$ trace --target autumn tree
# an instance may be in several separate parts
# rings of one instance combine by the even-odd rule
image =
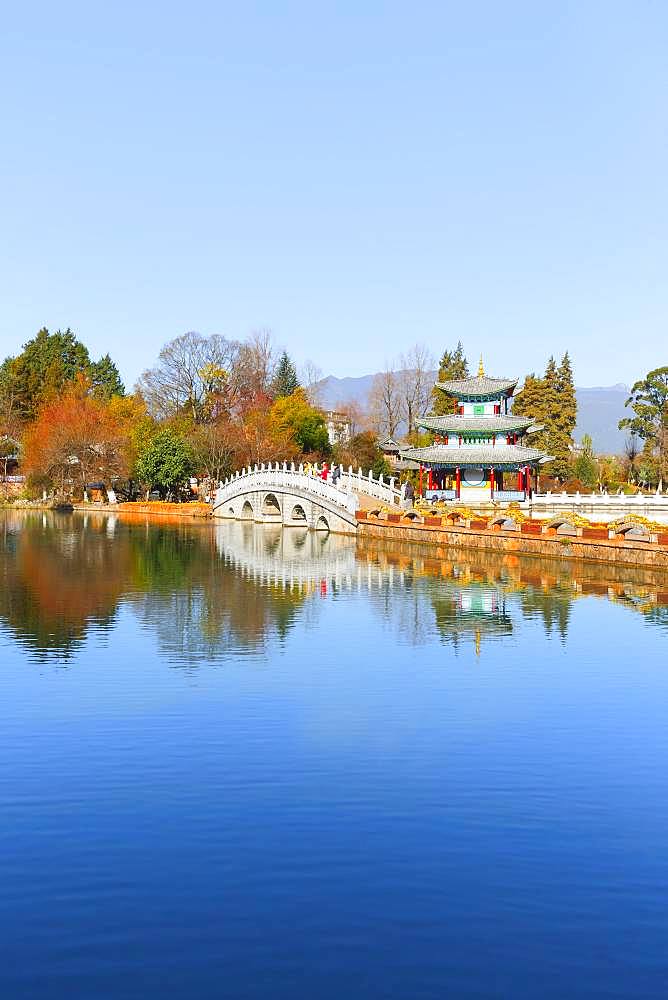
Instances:
[[[278,425],[267,406],[262,406],[248,410],[239,426],[240,442],[238,456],[238,464],[249,466],[269,461],[292,461],[298,458],[301,450],[295,439],[292,428],[288,425]]]
[[[109,403],[92,395],[89,381],[81,375],[59,396],[44,403],[35,420],[28,428],[24,441],[24,462],[27,473],[34,480],[55,486],[66,492],[74,489],[82,494],[87,482],[101,480],[108,483],[127,474],[129,429],[114,412]]]
[[[442,382],[450,380],[460,380],[469,377],[469,371],[468,362],[460,340],[455,351],[445,350],[439,362],[437,381]],[[435,387],[432,389],[433,413],[437,415],[443,415],[451,413],[451,399]]]
[[[241,429],[237,423],[226,419],[219,420],[201,425],[196,428],[192,438],[193,451],[198,471],[215,484],[226,478],[234,470],[235,464],[243,450]]]
[[[109,413],[122,429],[125,441],[124,450],[125,459],[124,466],[124,474],[114,486],[117,493],[133,500],[137,492],[137,479],[136,466],[138,457],[157,429],[156,423],[147,410],[145,402],[139,393],[123,396],[114,396],[108,402]]]
[[[270,419],[279,431],[289,431],[303,454],[313,454],[324,458],[332,453],[325,421],[322,414],[312,407],[304,390],[300,388],[289,396],[282,397],[276,400],[270,409]]]

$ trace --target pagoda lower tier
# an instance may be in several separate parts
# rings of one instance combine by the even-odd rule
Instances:
[[[545,453],[537,449],[519,445],[504,443],[489,443],[454,445],[435,444],[427,447],[401,449],[401,458],[418,463],[420,470],[420,494],[426,484],[426,499],[460,499],[465,496],[474,501],[489,498],[523,500],[530,494],[534,485],[531,476],[536,475],[539,464],[547,460]],[[504,474],[511,482],[505,482]]]

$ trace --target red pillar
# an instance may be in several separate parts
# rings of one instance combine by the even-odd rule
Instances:
[[[423,467],[420,463],[419,476],[419,494],[421,498],[423,494]]]
[[[460,499],[461,493],[461,472],[458,466],[456,469],[456,486],[455,491],[456,499]]]
[[[431,490],[433,489],[433,475],[431,467],[430,467],[428,471],[428,489]]]
[[[494,496],[495,478],[495,471],[493,467],[490,470],[490,493],[492,500]]]
[[[519,469],[517,476],[517,490],[521,492],[523,489],[524,474],[522,469]]]

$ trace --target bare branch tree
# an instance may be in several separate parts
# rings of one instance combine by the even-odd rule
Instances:
[[[300,380],[305,389],[311,405],[315,407],[320,407],[322,393],[320,384],[323,378],[322,369],[317,366],[312,360],[307,359],[304,363],[300,371]]]
[[[374,429],[379,436],[386,436],[392,439],[396,434],[401,418],[401,397],[397,374],[393,366],[386,363],[385,370],[374,377],[369,401],[371,418]]]
[[[190,331],[166,344],[161,351],[156,366],[142,374],[137,387],[153,416],[162,420],[186,412],[196,424],[205,420],[207,398],[214,388],[216,382],[222,382],[237,365],[241,346],[218,335],[206,337]]]
[[[237,376],[246,388],[247,393],[258,395],[264,393],[268,394],[275,372],[277,357],[277,353],[270,330],[263,329],[252,333],[249,339],[241,345],[237,362]]]
[[[435,363],[434,357],[425,344],[416,344],[410,348],[406,354],[401,356],[400,363],[401,370],[399,374],[400,393],[402,402],[403,416],[407,425],[407,432],[409,437],[416,428],[416,421],[427,412],[430,403]]]
[[[635,468],[640,449],[637,437],[633,432],[626,441],[624,447],[625,454],[627,461],[627,481],[630,483],[634,482],[635,476]]]
[[[350,425],[350,438],[354,437],[360,432],[365,421],[365,412],[359,401],[353,399],[342,403],[336,409],[347,417]]]

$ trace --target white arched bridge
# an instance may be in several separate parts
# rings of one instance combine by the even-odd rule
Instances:
[[[356,512],[361,505],[361,497],[367,497],[389,506],[401,504],[401,492],[395,485],[395,479],[374,478],[371,471],[365,476],[360,468],[356,474],[350,467],[346,472],[340,466],[336,478],[330,470],[326,480],[317,472],[289,463],[268,463],[246,469],[236,473],[220,484],[213,501],[213,516],[218,517],[337,532],[354,533],[357,529]]]

